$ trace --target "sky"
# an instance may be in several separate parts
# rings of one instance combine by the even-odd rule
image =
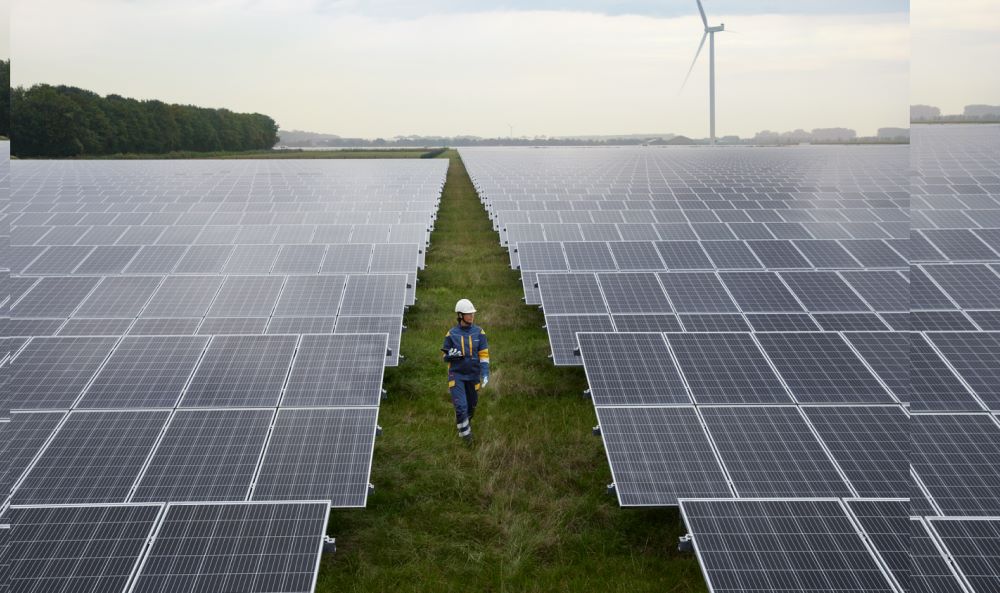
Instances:
[[[269,114],[284,128],[370,138],[412,134],[507,136],[512,125],[516,136],[672,132],[697,137],[708,136],[708,47],[703,52],[685,88],[680,88],[703,33],[695,0],[508,0],[503,2],[437,0],[0,0],[10,5],[13,84],[69,84],[97,92]],[[703,0],[711,25],[725,22],[727,31],[717,35],[717,118],[719,135],[751,136],[758,131],[843,126],[868,136],[882,126],[906,126],[911,93],[953,111],[968,102],[989,102],[996,89],[984,81],[981,88],[936,88],[937,72],[915,68],[911,82],[910,3],[905,0]],[[913,29],[914,39],[948,40],[941,26],[969,27],[977,17],[939,19],[936,9],[919,9],[915,0],[913,14],[930,16]],[[995,0],[918,0],[924,4],[967,4],[995,12]],[[996,45],[995,35],[979,26],[980,43],[968,51],[985,51]]]
[[[912,50],[911,99],[914,104],[927,104],[940,107],[945,114],[961,113],[965,105],[972,104],[1000,105],[1000,75],[996,74],[1000,61],[1000,3],[996,0],[922,0],[912,2]]]

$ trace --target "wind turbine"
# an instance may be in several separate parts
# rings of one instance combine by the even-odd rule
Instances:
[[[710,86],[710,127],[711,143],[716,144],[716,132],[715,113],[716,109],[715,92],[715,44],[714,37],[715,33],[725,31],[725,25],[721,24],[717,26],[709,26],[706,14],[703,7],[701,0],[696,0],[702,21],[704,25],[704,33],[693,61],[682,86],[682,91],[691,74],[705,43],[706,38],[709,38]]]

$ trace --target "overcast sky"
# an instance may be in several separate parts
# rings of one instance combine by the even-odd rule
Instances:
[[[506,2],[425,0],[2,0],[10,4],[14,84],[70,84],[102,93],[267,113],[285,128],[367,137],[419,134],[505,136],[511,123],[518,136],[670,132],[702,137],[708,134],[708,67],[706,47],[686,88],[679,89],[703,32],[694,0],[511,0]],[[848,126],[870,135],[880,126],[906,126],[910,101],[910,8],[906,0],[704,0],[711,25],[723,22],[730,31],[717,35],[718,133],[748,136],[760,130]],[[929,18],[913,32],[928,44],[949,42],[979,21],[991,22],[992,34],[980,25],[965,60],[985,82],[939,89],[935,72],[914,67],[913,96],[955,112],[967,102],[989,102],[996,94],[997,75],[984,76],[976,52],[995,51],[997,21],[975,14],[986,9],[996,18],[995,0],[920,0],[924,4],[973,6],[963,18]],[[914,54],[937,60],[949,52],[914,48]],[[949,80],[964,79],[961,68],[946,68]]]

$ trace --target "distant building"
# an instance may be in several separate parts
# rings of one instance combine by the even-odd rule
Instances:
[[[854,140],[858,137],[855,130],[844,128],[821,128],[812,130],[812,140],[815,142],[841,142]]]
[[[971,118],[986,119],[1000,119],[1000,106],[984,105],[969,105],[964,108],[963,116]]]
[[[925,105],[910,105],[910,117],[911,121],[929,120],[939,118],[941,115],[941,110],[936,107]]]
[[[877,134],[878,139],[883,140],[908,140],[910,136],[910,132],[908,128],[885,127],[878,129]]]
[[[729,135],[720,137],[717,142],[724,144],[740,144],[740,137],[736,135]]]

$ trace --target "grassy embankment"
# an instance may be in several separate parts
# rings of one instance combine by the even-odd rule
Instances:
[[[317,591],[435,591],[517,591],[698,592],[706,590],[694,555],[676,553],[677,538],[685,531],[675,509],[621,509],[605,491],[611,476],[600,439],[590,434],[596,421],[591,402],[580,397],[587,384],[582,369],[552,366],[541,311],[523,304],[518,272],[512,270],[456,151],[449,151],[450,169],[428,257],[417,288],[417,302],[407,313],[401,351],[405,358],[398,368],[387,369],[385,386],[390,394],[379,415],[385,433],[377,439],[372,476],[376,488],[364,510],[333,510],[328,533],[337,538],[338,552],[323,558]],[[474,426],[477,442],[470,451],[458,440],[438,347],[452,321],[454,301],[469,297],[480,311],[476,321],[488,331],[493,368],[490,386],[483,391]]]

